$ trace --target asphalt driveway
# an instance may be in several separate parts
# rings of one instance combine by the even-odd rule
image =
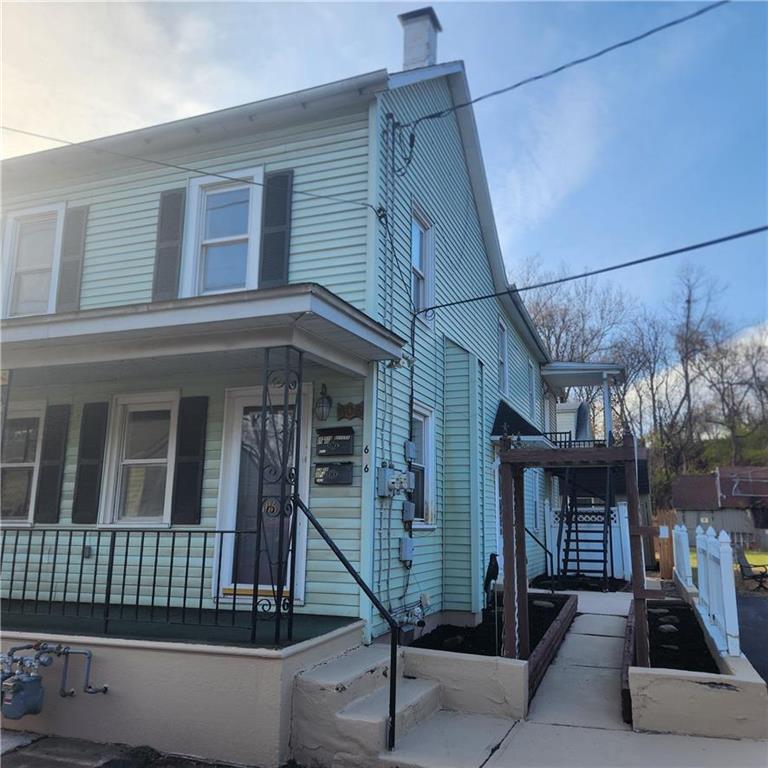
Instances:
[[[760,597],[747,594],[737,594],[737,601],[739,621],[741,650],[764,680],[768,681],[768,597]]]

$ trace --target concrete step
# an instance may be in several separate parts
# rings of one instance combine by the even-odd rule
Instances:
[[[340,736],[336,714],[354,701],[362,698],[381,688],[388,688],[390,671],[390,646],[382,644],[375,644],[370,646],[361,646],[338,657],[333,658],[300,674],[295,678],[292,697],[292,729],[291,742],[295,758],[299,764],[314,765],[331,765],[335,754],[343,750],[344,738]],[[402,677],[403,664],[403,650],[398,650],[398,678]]]
[[[355,701],[337,713],[338,730],[342,737],[355,744],[364,752],[373,755],[386,748],[389,707],[389,684]],[[429,680],[404,678],[398,681],[396,700],[396,734],[402,737],[413,727],[433,714],[440,706],[441,684]]]
[[[443,710],[439,710],[397,741],[395,750],[379,752],[377,765],[388,768],[480,768],[516,724],[517,720]]]

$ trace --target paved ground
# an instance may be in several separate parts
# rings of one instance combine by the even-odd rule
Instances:
[[[506,720],[497,735],[474,734],[499,745],[482,768],[644,768],[656,766],[667,768],[764,768],[768,765],[768,743],[656,734],[634,733],[620,718],[620,668],[625,622],[632,594],[579,592],[579,612],[532,702],[528,720],[515,723],[510,731]],[[95,745],[80,741],[4,731],[2,735],[3,768],[203,768],[204,763],[161,756],[151,750],[136,750],[114,745]],[[768,622],[768,599],[739,597],[743,648],[762,675],[767,674],[768,646],[765,639]],[[433,766],[445,768],[446,760],[435,752]],[[469,755],[462,768],[481,768]],[[483,753],[468,742],[465,749],[473,755]],[[418,729],[407,735],[418,744]],[[446,735],[453,729],[447,712]]]
[[[737,600],[739,619],[741,649],[764,680],[768,681],[768,598],[742,594],[737,594]]]
[[[579,592],[579,611],[553,663],[547,672],[531,705],[528,720],[519,722],[506,737],[484,768],[550,768],[554,766],[605,768],[661,766],[665,768],[765,768],[768,764],[768,745],[762,742],[715,739],[671,735],[635,733],[620,718],[620,669],[624,630],[631,594],[619,593],[608,594]],[[762,632],[765,639],[765,623]]]
[[[3,768],[216,768],[217,764],[164,756],[146,747],[133,748],[122,745],[97,744],[76,739],[68,739],[57,737],[44,737],[34,734],[3,730],[0,739],[0,751]],[[217,768],[225,768],[222,764]]]

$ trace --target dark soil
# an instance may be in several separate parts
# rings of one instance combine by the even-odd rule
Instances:
[[[490,656],[499,656],[503,633],[503,607],[500,594],[497,607],[484,610],[482,623],[475,627],[465,627],[453,625],[441,625],[411,643],[414,647]],[[568,595],[536,594],[528,596],[530,635],[530,650],[534,649],[556,617],[567,600]]]
[[[650,651],[650,659],[652,667],[702,672],[720,673],[706,643],[702,630],[691,608],[686,602],[665,600],[663,601],[648,601],[648,616]]]
[[[605,585],[602,577],[569,575],[560,577],[555,579],[555,589],[566,590],[591,591],[603,591]],[[608,578],[607,592],[621,592],[631,590],[631,585],[627,582],[620,579]],[[549,589],[553,578],[544,574],[534,578],[531,582],[531,587]]]

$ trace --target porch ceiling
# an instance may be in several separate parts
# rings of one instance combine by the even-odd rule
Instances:
[[[562,389],[574,386],[601,386],[606,376],[610,386],[624,382],[625,374],[623,367],[613,363],[580,363],[559,361],[544,365],[541,369],[542,376],[549,385],[556,389]]]
[[[60,315],[10,319],[1,322],[3,367],[14,371],[14,377],[24,378],[23,371],[43,373],[40,369],[48,369],[53,376],[70,369],[70,377],[78,378],[77,369],[94,366],[115,376],[127,369],[136,375],[143,367],[156,373],[162,370],[199,369],[200,365],[239,368],[254,366],[254,351],[274,346],[291,345],[307,353],[308,361],[357,375],[365,375],[369,360],[398,359],[405,341],[326,289],[314,284],[295,284],[286,287],[75,312]]]

